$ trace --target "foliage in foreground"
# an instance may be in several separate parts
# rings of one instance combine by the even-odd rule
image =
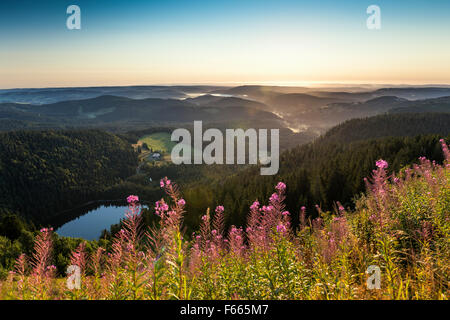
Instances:
[[[450,153],[447,145],[441,140],[446,160],[442,166],[421,157],[419,165],[404,169],[398,174],[387,175],[387,161],[379,160],[371,178],[366,180],[367,194],[359,199],[353,212],[348,211],[337,202],[335,212],[324,212],[317,206],[319,217],[313,220],[307,219],[304,206],[299,213],[299,226],[295,228],[290,224],[292,216],[284,207],[286,184],[279,182],[267,205],[262,206],[256,200],[251,207],[245,228],[232,227],[226,232],[223,206],[217,206],[214,214],[208,212],[202,218],[200,230],[189,243],[184,239],[181,227],[186,204],[176,186],[166,178],[160,181],[169,198],[158,202],[155,209],[161,220],[157,228],[143,230],[138,198],[134,195],[127,198],[130,204],[124,226],[116,236],[108,252],[100,246],[94,254],[88,255],[84,242],[71,254],[71,264],[79,267],[81,278],[79,289],[68,289],[65,278],[55,278],[55,268],[52,264],[52,229],[42,229],[35,241],[35,252],[30,258],[22,254],[17,260],[15,270],[10,272],[8,279],[0,283],[0,298],[7,299],[449,299],[450,225]],[[370,265],[381,268],[381,289],[369,289],[367,285],[368,275],[366,271]]]

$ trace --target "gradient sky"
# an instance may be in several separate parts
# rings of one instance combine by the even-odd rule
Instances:
[[[319,82],[366,83],[450,83],[450,1],[376,0],[365,1],[237,0],[213,1],[189,0],[181,1],[169,0],[153,1],[97,0],[49,1],[1,0],[0,5],[0,88],[110,85],[216,83],[220,84],[243,83],[302,84]],[[381,7],[382,29],[375,31],[366,29],[366,8],[373,3]],[[81,7],[82,30],[67,30],[66,25],[66,8],[73,3]]]

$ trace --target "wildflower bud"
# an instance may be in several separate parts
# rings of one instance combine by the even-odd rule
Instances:
[[[217,206],[215,210],[215,211],[217,214],[220,213],[224,212],[224,207],[222,206]]]
[[[255,201],[250,207],[251,210],[254,210],[259,208],[260,203],[257,201]]]
[[[388,162],[382,159],[381,159],[377,161],[376,162],[376,166],[381,169],[385,169],[388,168]]]
[[[127,201],[129,204],[133,204],[139,201],[139,200],[138,196],[132,195],[131,195],[127,197]]]
[[[160,187],[163,188],[166,186],[169,186],[171,183],[172,182],[168,179],[166,178],[168,177],[164,177],[164,178],[160,180]]]
[[[273,193],[270,198],[270,200],[269,198],[270,202],[276,202],[280,199],[279,198],[278,194],[274,193]]]
[[[283,182],[279,182],[276,187],[276,191],[277,190],[281,192],[285,191],[286,187],[286,186]]]

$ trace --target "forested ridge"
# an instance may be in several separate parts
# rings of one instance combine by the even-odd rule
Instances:
[[[441,135],[422,135],[414,137],[391,137],[347,143],[340,143],[320,141],[292,149],[281,156],[279,174],[275,176],[259,176],[259,168],[252,168],[239,172],[234,175],[216,182],[213,186],[197,184],[184,192],[187,203],[188,213],[185,217],[186,225],[200,223],[198,214],[191,216],[192,212],[201,212],[220,203],[227,209],[227,224],[244,225],[246,217],[246,212],[253,201],[267,198],[271,193],[273,185],[277,180],[285,181],[288,186],[286,193],[287,197],[286,204],[289,211],[298,212],[302,206],[306,206],[311,213],[316,204],[320,206],[325,210],[331,210],[337,200],[346,206],[352,206],[354,197],[364,191],[364,178],[370,174],[376,160],[382,158],[387,160],[390,164],[389,171],[397,171],[412,164],[419,162],[418,158],[424,156],[442,164],[443,157],[439,142]]]
[[[405,113],[401,114],[389,114],[381,115],[360,119],[352,119],[345,122],[330,129],[321,139],[328,142],[338,142],[345,143],[368,139],[380,138],[390,136],[415,136],[421,134],[439,134],[445,136],[450,135],[450,113]]]
[[[121,181],[134,173],[137,163],[137,156],[129,144],[124,140],[113,134],[97,130],[79,130],[55,131],[17,131],[0,134],[0,207],[3,212],[9,212],[20,215],[38,223],[43,222],[56,215],[60,211],[78,205],[84,201],[94,200],[104,189]]]

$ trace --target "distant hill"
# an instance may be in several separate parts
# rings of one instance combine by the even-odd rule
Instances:
[[[135,99],[158,98],[163,99],[178,99],[187,98],[190,93],[200,93],[204,94],[212,91],[227,88],[222,86],[112,86],[110,87],[82,87],[62,88],[8,89],[0,90],[0,102],[26,103],[33,104],[46,104],[64,101],[88,99],[106,95],[111,95],[125,97]]]
[[[195,120],[222,124],[237,123],[245,123],[248,127],[288,128],[297,133],[305,133],[309,136],[318,136],[330,128],[349,119],[361,118],[388,113],[448,112],[450,108],[450,86],[425,86],[421,87],[407,86],[389,87],[373,90],[374,86],[314,88],[254,85],[246,85],[233,87],[197,85],[199,86],[148,86],[26,89],[0,90],[0,131],[19,129],[62,128],[98,128],[115,132],[120,132],[157,126],[170,126],[176,123],[186,123]]]
[[[348,92],[338,91],[340,92],[332,91],[309,91],[308,94],[323,98],[330,98],[345,101],[351,102],[358,101],[362,101],[372,99],[377,97],[377,95],[372,92]]]
[[[203,104],[204,106],[223,107],[245,107],[266,110],[270,108],[265,104],[260,102],[234,97],[222,97],[220,99]]]
[[[267,102],[271,107],[277,110],[287,112],[307,112],[312,111],[318,107],[325,106],[330,103],[337,101],[333,98],[325,98],[317,97],[312,95],[299,93],[292,93],[290,94],[285,94],[277,95],[269,99]]]
[[[444,136],[450,135],[450,114],[446,113],[442,114],[438,113],[420,113],[416,114],[408,113],[403,114],[390,114],[382,115],[361,119],[355,119],[349,120],[329,130],[321,139],[320,141],[349,143],[355,141],[379,138],[384,137],[398,137],[415,136],[421,134],[438,134]]]
[[[217,101],[222,99],[224,97],[222,96],[208,94],[204,95],[201,95],[197,97],[193,98],[188,98],[183,101],[185,101],[195,105],[203,105],[216,102]]]
[[[151,122],[190,122],[195,120],[212,121],[234,121],[244,119],[258,121],[276,121],[280,120],[275,114],[261,110],[265,107],[262,103],[235,98],[222,98],[214,103],[208,103],[208,107],[195,105],[186,100],[166,99],[157,99],[153,98],[136,100],[122,97],[110,96],[101,96],[90,99],[66,101],[42,105],[14,104],[10,103],[0,104],[0,117],[25,121],[38,121],[42,119],[48,122],[76,124],[101,124],[120,121]]]
[[[227,95],[253,99],[261,102],[265,102],[269,99],[275,96],[280,94],[299,93],[304,93],[308,91],[308,88],[302,87],[273,86],[253,85],[245,85],[232,88],[217,90],[212,93],[226,94]]]
[[[346,118],[365,117],[387,112],[388,111],[394,108],[407,105],[410,101],[405,99],[394,96],[384,96],[375,98],[365,101],[361,102],[339,103],[334,103],[327,105],[327,108],[330,113],[335,115],[338,119],[342,118]]]
[[[404,98],[409,100],[430,99],[448,96],[450,96],[450,87],[406,87],[402,88],[383,88],[373,91],[373,94],[379,96],[385,96],[387,95],[392,96],[396,96],[400,98]]]
[[[268,106],[265,104],[254,100],[250,100],[232,96],[214,95],[206,94],[208,95],[204,95],[194,98],[190,98],[183,100],[195,105],[201,106],[224,107],[250,107],[260,109],[268,109]]]
[[[429,99],[413,101],[409,101],[408,103],[405,103],[398,107],[389,110],[390,113],[407,113],[430,112],[434,112],[443,113],[450,112],[450,96],[446,96],[448,97],[444,97],[433,99]]]

